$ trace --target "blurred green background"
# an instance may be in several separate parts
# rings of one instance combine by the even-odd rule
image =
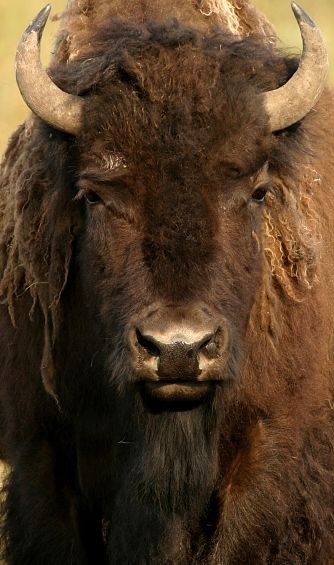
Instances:
[[[14,69],[15,50],[22,32],[31,19],[44,4],[43,0],[0,0],[0,140],[0,155],[2,154],[6,146],[9,135],[19,123],[24,120],[27,110],[19,95],[15,82]],[[293,51],[300,49],[301,45],[298,29],[290,8],[290,0],[254,0],[254,4],[265,13],[275,26],[283,46],[291,47]],[[334,61],[334,39],[332,33],[334,21],[334,0],[299,0],[302,5],[317,22],[323,33],[330,52],[331,61]],[[47,64],[48,54],[52,46],[52,38],[57,28],[57,23],[50,22],[47,27],[43,41],[43,61]],[[63,9],[67,0],[51,0],[54,14]],[[334,81],[334,65],[333,63],[330,78],[332,84]]]

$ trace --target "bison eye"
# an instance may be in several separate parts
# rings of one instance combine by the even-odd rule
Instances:
[[[86,201],[90,206],[95,205],[101,202],[102,202],[102,200],[99,195],[95,192],[94,191],[90,191],[85,193],[85,197]]]
[[[238,167],[230,166],[228,169],[228,173],[231,178],[236,179],[237,179],[242,176],[242,171]]]
[[[266,194],[268,191],[268,187],[264,186],[262,187],[260,187],[255,190],[252,195],[252,200],[257,203],[261,204],[264,203],[265,198]]]

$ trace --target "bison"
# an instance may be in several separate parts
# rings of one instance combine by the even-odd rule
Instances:
[[[10,469],[2,494],[2,540],[8,565],[149,565],[330,564],[334,558],[334,421],[333,380],[334,354],[334,189],[334,95],[326,89],[327,53],[317,26],[297,4],[291,4],[305,44],[300,60],[279,51],[267,32],[233,34],[225,26],[204,30],[183,18],[131,17],[130,3],[124,2],[125,18],[116,17],[106,0],[102,17],[94,17],[92,2],[82,13],[84,27],[74,7],[64,22],[49,73],[40,66],[39,44],[51,7],[44,8],[25,32],[17,53],[17,83],[32,113],[11,139],[0,170],[0,402],[1,454]]]

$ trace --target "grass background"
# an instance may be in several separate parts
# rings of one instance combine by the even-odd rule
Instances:
[[[19,95],[15,82],[14,65],[16,46],[23,31],[32,18],[43,5],[45,0],[0,0],[0,156],[5,149],[9,136],[18,124],[24,120],[27,110]],[[265,13],[275,26],[282,41],[282,45],[291,48],[295,51],[301,48],[299,32],[290,7],[290,0],[254,0],[254,4]],[[331,33],[334,21],[334,0],[298,0],[318,24],[324,35],[330,54],[330,60],[334,61],[334,39]],[[52,37],[55,33],[57,24],[49,21],[43,39],[43,61],[47,64],[49,53],[52,47]],[[63,9],[67,0],[50,0],[53,8],[53,14]],[[334,64],[333,62],[329,80],[334,84]]]

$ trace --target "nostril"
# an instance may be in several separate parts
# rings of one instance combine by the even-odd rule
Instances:
[[[137,328],[136,331],[136,335],[138,344],[148,352],[150,356],[158,357],[160,356],[160,352],[159,348],[155,342],[154,338],[152,338],[149,336],[144,336]]]
[[[215,342],[215,334],[211,334],[209,335],[204,337],[199,346],[198,351],[201,352],[205,353],[207,357],[212,358],[216,357],[218,352],[217,348],[217,344]]]
[[[210,344],[209,342],[205,348],[205,352],[209,358],[213,358],[217,356],[218,352],[217,346],[215,342],[211,341]]]
[[[205,349],[211,342],[212,344],[213,337],[214,339],[214,334],[210,334],[210,335],[204,337],[202,341],[200,342],[199,347],[198,349],[200,350]]]

